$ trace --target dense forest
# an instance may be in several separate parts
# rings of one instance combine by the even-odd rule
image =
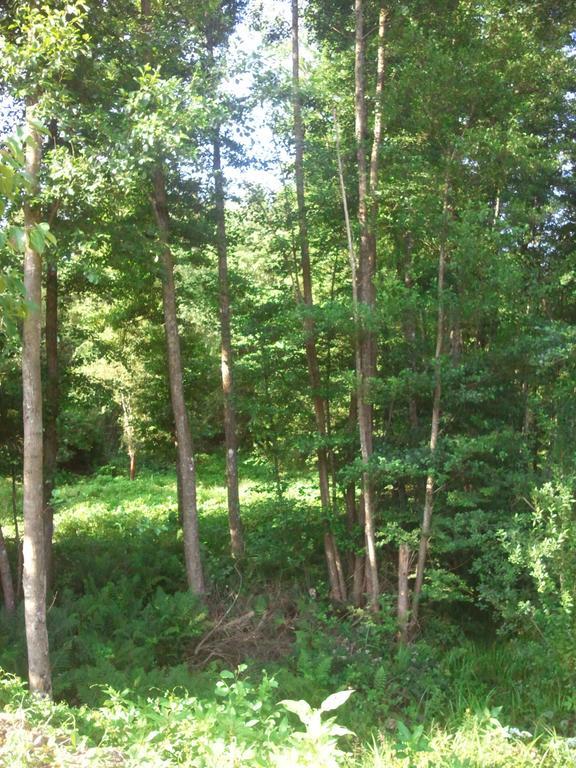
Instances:
[[[576,766],[576,91],[576,4],[571,0],[300,0],[102,0],[9,0],[0,5],[0,729],[0,766],[415,767]]]

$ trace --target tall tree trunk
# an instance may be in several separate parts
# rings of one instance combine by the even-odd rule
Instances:
[[[59,406],[58,336],[58,286],[57,265],[55,257],[48,259],[46,279],[46,309],[45,334],[46,356],[46,399],[44,427],[44,524],[46,572],[47,586],[51,586],[53,579],[53,567],[52,548],[54,511],[52,501],[57,461],[57,422]]]
[[[338,505],[338,487],[337,478],[336,459],[334,451],[332,447],[333,441],[332,400],[332,354],[333,342],[335,334],[331,331],[327,337],[325,384],[325,393],[324,398],[326,414],[326,437],[329,445],[328,454],[332,492],[331,504],[333,509],[336,510]],[[330,293],[330,301],[332,305],[335,301],[336,283],[340,258],[337,254],[334,259],[332,273]]]
[[[185,561],[188,584],[191,591],[199,595],[205,594],[206,590],[201,560],[196,487],[196,472],[191,432],[184,394],[180,339],[178,328],[173,256],[169,243],[170,224],[164,174],[161,164],[157,163],[152,173],[151,201],[157,224],[161,250],[162,288],[163,308],[170,392],[175,429],[177,453],[179,500],[182,516]],[[141,0],[141,12],[145,29],[149,24],[152,13],[151,0]]]
[[[26,110],[27,125],[31,140],[26,145],[26,170],[31,183],[30,192],[24,203],[24,221],[26,232],[24,260],[24,294],[28,309],[23,324],[22,372],[23,385],[24,455],[23,482],[24,533],[23,550],[24,569],[23,580],[28,667],[30,690],[36,694],[51,696],[52,691],[48,636],[46,620],[46,585],[43,498],[43,435],[41,369],[41,293],[42,277],[41,256],[32,248],[30,232],[38,222],[38,213],[34,198],[37,193],[41,154],[40,136],[34,127],[34,103],[28,103]]]
[[[374,282],[376,259],[376,237],[378,161],[382,135],[382,98],[385,70],[384,42],[387,12],[381,7],[379,19],[377,75],[374,120],[374,130],[369,169],[366,156],[367,126],[365,82],[365,46],[363,0],[355,0],[355,129],[357,149],[358,183],[358,216],[360,227],[360,245],[358,269],[358,299],[371,314],[375,307],[375,293]],[[374,529],[375,502],[373,485],[369,466],[373,453],[373,412],[369,390],[370,380],[375,376],[376,360],[374,335],[370,327],[371,317],[361,330],[359,337],[358,414],[361,454],[364,465],[363,486],[366,549],[367,553],[368,601],[371,610],[378,611],[379,585]]]
[[[13,466],[11,476],[11,489],[12,513],[15,532],[15,541],[17,553],[16,582],[16,597],[18,601],[23,597],[23,549],[19,531],[17,504],[16,475],[16,471]]]
[[[129,460],[129,478],[132,482],[136,477],[136,450],[135,433],[132,421],[132,412],[130,399],[129,395],[121,391],[120,396],[120,400],[122,411],[123,437]]]
[[[225,204],[224,183],[221,162],[220,133],[217,129],[213,148],[214,152],[213,159],[217,232],[216,240],[218,256],[220,325],[221,331],[221,370],[224,407],[224,420],[228,511],[231,551],[234,558],[239,559],[244,555],[244,539],[241,521],[238,470],[236,415],[234,400],[233,369],[233,356],[231,334],[226,225],[225,220]]]
[[[444,288],[446,264],[446,244],[444,238],[440,245],[438,267],[437,289],[438,293],[438,306],[435,356],[434,361],[435,375],[430,440],[430,459],[432,463],[436,452],[439,432],[441,406],[442,382],[442,360],[445,317],[444,296]],[[434,504],[435,483],[433,469],[429,470],[426,482],[425,498],[418,555],[410,621],[410,634],[414,633],[418,626],[420,600],[424,578],[426,560],[431,532],[431,526]],[[443,211],[446,216],[446,200]]]
[[[414,310],[410,305],[407,310],[402,324],[404,337],[410,356],[410,369],[415,377],[418,369],[417,352],[417,343],[416,320]],[[399,277],[403,282],[408,293],[413,289],[412,266],[412,261],[413,239],[410,232],[406,238],[406,257],[404,265],[399,267]],[[419,424],[417,401],[412,391],[409,396],[408,406],[410,426],[412,433],[417,433]]]
[[[301,107],[299,49],[299,19],[298,0],[292,0],[292,88],[293,128],[295,148],[295,167],[302,288],[302,299],[305,313],[304,317],[305,347],[310,385],[312,396],[317,434],[320,442],[317,452],[317,464],[319,480],[321,504],[327,527],[324,538],[325,550],[332,599],[341,602],[346,600],[346,588],[341,561],[335,539],[328,527],[331,504],[329,476],[329,459],[326,444],[327,431],[326,414],[326,403],[322,393],[322,384],[318,359],[313,312],[314,307],[305,197],[304,168],[304,132]]]
[[[450,353],[452,360],[455,364],[458,364],[462,355],[463,345],[463,335],[460,318],[460,308],[456,306],[451,309],[449,322],[450,328],[450,333],[449,337],[450,341]]]
[[[180,339],[178,328],[173,256],[169,244],[169,218],[166,195],[164,173],[159,165],[153,172],[152,204],[156,219],[161,245],[161,259],[164,321],[167,352],[170,394],[175,427],[177,447],[177,459],[180,475],[180,483],[183,521],[184,549],[188,584],[191,591],[202,596],[206,591],[201,560],[196,489],[196,474],[191,431],[185,402],[183,380]]]
[[[533,423],[533,415],[530,404],[530,391],[528,381],[523,381],[521,386],[524,405],[524,414],[521,432],[524,436],[528,436],[530,434]]]
[[[183,528],[183,523],[184,517],[183,513],[182,498],[183,497],[182,490],[182,483],[180,470],[180,466],[178,461],[176,461],[176,483],[177,493],[178,515],[178,521],[181,528]],[[174,437],[174,448],[177,453],[177,441]]]
[[[368,570],[367,558],[365,554],[359,552],[355,554],[353,575],[352,598],[353,605],[359,606],[363,605],[365,596],[367,593],[367,581],[366,577]],[[364,496],[361,494],[357,508],[357,523],[365,533],[365,509]]]
[[[3,594],[5,610],[8,615],[13,615],[15,612],[15,595],[11,569],[5,542],[1,526],[0,527],[0,582]]]
[[[359,421],[358,406],[361,390],[360,333],[359,301],[358,296],[358,273],[344,177],[344,173],[340,147],[340,135],[338,117],[334,110],[335,137],[338,173],[343,209],[352,287],[352,304],[353,308],[356,387],[351,396],[350,400],[349,419],[351,431]],[[366,576],[366,556],[355,552],[354,557],[352,588],[352,603],[359,607],[362,603],[365,592]],[[350,488],[347,494],[347,509],[354,512],[356,523],[364,532],[364,538],[366,542],[364,496],[360,500],[360,504],[356,505],[354,484],[352,484],[350,497]]]
[[[398,572],[398,587],[397,608],[398,630],[398,638],[401,644],[406,644],[408,637],[409,616],[410,608],[409,576],[412,559],[412,553],[406,543],[401,543],[399,547]]]

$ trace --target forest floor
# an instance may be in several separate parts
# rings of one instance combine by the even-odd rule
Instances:
[[[235,766],[421,768],[576,767],[576,697],[570,665],[541,638],[507,637],[494,631],[488,617],[464,616],[452,606],[429,606],[424,636],[408,649],[396,647],[392,611],[386,604],[378,622],[361,611],[336,610],[327,602],[321,548],[322,528],[312,482],[305,477],[291,479],[278,499],[263,468],[245,465],[241,490],[248,553],[240,569],[229,558],[225,496],[221,467],[208,458],[200,462],[201,539],[211,592],[206,606],[189,596],[184,580],[174,477],[166,472],[145,472],[134,483],[105,471],[88,478],[68,478],[58,486],[55,534],[55,589],[49,612],[55,703],[30,699],[25,690],[25,658],[22,609],[14,622],[0,615],[0,766],[198,766],[228,768]],[[0,484],[0,520],[15,557],[9,509],[9,483]],[[351,689],[354,693],[336,698],[331,695]]]

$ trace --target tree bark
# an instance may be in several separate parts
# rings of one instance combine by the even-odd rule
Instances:
[[[193,594],[204,595],[206,590],[201,560],[196,487],[196,472],[191,432],[184,394],[180,339],[178,327],[173,257],[169,242],[170,228],[164,173],[159,161],[152,172],[151,202],[157,225],[161,248],[162,294],[170,393],[175,429],[177,456],[177,474],[184,543],[184,552],[188,585]],[[145,28],[148,27],[152,12],[150,0],[141,0],[141,12]]]
[[[124,391],[120,391],[120,400],[122,411],[123,437],[129,460],[129,478],[132,482],[136,477],[136,449],[135,434],[132,421],[132,414],[130,398]]]
[[[414,314],[414,310],[410,305],[405,314],[402,325],[405,340],[410,356],[410,369],[415,377],[418,369],[417,350],[416,344],[417,342],[416,321]],[[403,267],[399,266],[399,276],[403,281],[407,292],[411,291],[413,287],[413,281],[411,272],[412,268],[412,253],[413,245],[411,232],[406,239],[406,259]],[[413,392],[409,393],[408,407],[410,427],[413,434],[418,432],[419,423],[417,402]]]
[[[374,281],[376,258],[376,220],[378,208],[376,195],[378,179],[378,160],[382,135],[382,98],[385,70],[385,54],[384,43],[387,13],[385,9],[381,7],[379,18],[377,72],[373,138],[369,169],[366,156],[367,128],[366,103],[364,70],[365,66],[365,46],[363,0],[355,0],[355,130],[357,150],[358,182],[358,218],[360,226],[360,246],[358,268],[358,301],[365,306],[368,315],[372,314],[375,307],[375,294]],[[373,485],[369,466],[373,453],[373,410],[369,392],[370,380],[375,376],[376,360],[374,335],[370,327],[371,320],[368,316],[368,322],[363,324],[359,333],[358,414],[361,454],[365,468],[362,480],[363,487],[368,586],[368,604],[372,611],[378,611],[379,585],[374,529],[375,503]]]
[[[530,405],[530,393],[529,386],[527,381],[523,381],[521,386],[524,403],[524,414],[521,432],[524,436],[528,436],[532,432],[533,418],[533,414]]]
[[[340,134],[337,114],[334,110],[334,117],[337,161],[340,190],[342,200],[352,287],[352,298],[354,329],[354,339],[356,387],[351,396],[350,401],[349,419],[351,426],[359,423],[358,404],[361,393],[360,325],[358,289],[358,273],[344,177],[344,173],[340,147]],[[354,557],[352,587],[352,603],[357,606],[362,605],[366,583],[366,558],[363,554],[355,553]],[[347,500],[348,509],[354,509],[356,523],[364,532],[364,538],[366,542],[364,503],[363,494],[357,507],[354,498]],[[353,485],[352,493],[355,497],[355,490]]]
[[[184,393],[180,340],[178,328],[173,256],[169,244],[169,218],[166,195],[164,173],[159,165],[153,170],[152,189],[152,204],[157,223],[161,248],[163,307],[170,391],[177,443],[177,460],[179,468],[183,523],[185,563],[189,588],[194,594],[203,595],[206,590],[201,560],[196,489],[196,475],[192,439]]]
[[[365,554],[359,552],[355,554],[353,577],[352,596],[352,601],[354,605],[359,606],[363,604],[367,589],[367,584],[366,575],[368,571],[367,558]],[[362,494],[357,507],[357,524],[365,531],[365,511],[364,498]]]
[[[438,293],[438,307],[435,356],[434,360],[435,376],[431,425],[430,444],[430,460],[433,460],[437,446],[439,431],[441,407],[442,383],[442,360],[445,317],[444,298],[444,288],[446,264],[446,245],[444,241],[440,245],[439,255],[437,287]],[[418,626],[419,608],[424,576],[427,555],[431,533],[431,524],[434,506],[435,483],[432,468],[427,475],[425,498],[414,588],[412,600],[412,608],[410,622],[410,632],[414,633]],[[446,213],[446,202],[443,211]]]
[[[7,614],[11,616],[15,614],[15,595],[11,569],[5,542],[1,526],[0,527],[0,583],[2,588],[5,608]]]
[[[460,319],[460,310],[458,306],[454,306],[451,311],[449,320],[450,328],[450,333],[449,337],[450,341],[450,353],[452,360],[455,364],[458,364],[462,355],[463,345],[463,334]]]
[[[317,449],[317,465],[319,481],[321,504],[327,527],[324,539],[330,586],[331,598],[338,602],[346,601],[346,589],[341,560],[335,540],[328,526],[331,504],[329,476],[330,463],[326,446],[327,431],[326,402],[322,392],[322,387],[315,334],[315,325],[313,315],[314,306],[305,196],[304,161],[304,130],[302,116],[299,69],[299,17],[298,0],[292,0],[292,88],[293,128],[295,148],[295,172],[302,285],[302,300],[305,314],[303,319],[305,338],[305,350],[316,425],[316,430],[320,443]]]
[[[183,494],[182,493],[182,483],[179,463],[177,460],[176,465],[176,483],[177,493],[178,515],[178,521],[181,528],[183,528],[183,518],[184,520],[182,501]],[[177,442],[174,438],[174,448],[177,453]]]
[[[17,504],[16,477],[16,471],[13,466],[11,476],[11,491],[12,511],[15,534],[15,541],[17,552],[16,583],[16,597],[18,601],[23,597],[23,549],[19,531]]]
[[[220,328],[221,330],[221,369],[224,415],[228,512],[232,556],[236,559],[241,559],[244,553],[244,540],[240,510],[236,416],[234,400],[233,355],[231,335],[229,281],[228,275],[227,240],[225,217],[225,204],[224,183],[221,162],[220,133],[218,128],[214,140],[213,168],[214,174],[216,218],[217,229],[216,240],[218,256]]]
[[[45,335],[46,357],[46,396],[44,440],[44,525],[46,576],[48,589],[53,581],[53,568],[52,549],[54,512],[52,498],[57,462],[58,441],[57,436],[57,422],[59,406],[58,335],[58,287],[57,264],[55,258],[50,258],[47,265],[46,284],[46,306]]]
[[[409,578],[409,574],[412,561],[412,553],[406,543],[401,543],[399,548],[398,569],[398,586],[397,609],[398,631],[398,638],[401,644],[406,644],[408,640],[408,634],[410,603]]]
[[[43,501],[43,435],[41,369],[41,294],[42,276],[41,257],[32,247],[30,235],[39,218],[34,198],[38,190],[38,179],[41,157],[40,136],[33,126],[34,104],[30,102],[25,109],[30,140],[26,145],[25,167],[31,183],[31,190],[24,203],[24,221],[26,232],[24,259],[24,293],[28,309],[23,324],[22,378],[23,382],[24,460],[23,476],[24,498],[23,582],[30,691],[36,694],[51,696],[52,691],[48,636],[46,620],[46,585]]]

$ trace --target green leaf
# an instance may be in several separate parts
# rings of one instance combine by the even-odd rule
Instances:
[[[328,696],[321,704],[320,711],[323,712],[331,711],[337,709],[345,703],[354,691],[352,688],[347,690],[341,691]]]
[[[405,742],[409,742],[412,738],[412,734],[409,728],[405,725],[403,721],[399,720],[398,719],[397,724],[397,729],[399,737]]]
[[[0,165],[0,193],[8,197],[11,197],[14,191],[14,184],[15,172],[8,166],[4,165]]]
[[[50,132],[48,128],[41,122],[33,118],[28,118],[28,122],[38,133],[49,136]]]
[[[23,253],[25,249],[26,239],[24,228],[13,226],[8,229],[7,235],[8,243],[13,250],[19,253]]]
[[[5,141],[10,150],[13,156],[19,165],[23,165],[25,161],[25,156],[21,146],[14,138],[10,137]]]
[[[31,246],[36,253],[41,254],[44,252],[46,245],[46,237],[45,233],[39,226],[35,226],[30,232],[29,237]]]
[[[279,703],[289,711],[297,715],[303,724],[307,724],[310,718],[312,711],[312,709],[306,701],[302,700],[283,700]]]

